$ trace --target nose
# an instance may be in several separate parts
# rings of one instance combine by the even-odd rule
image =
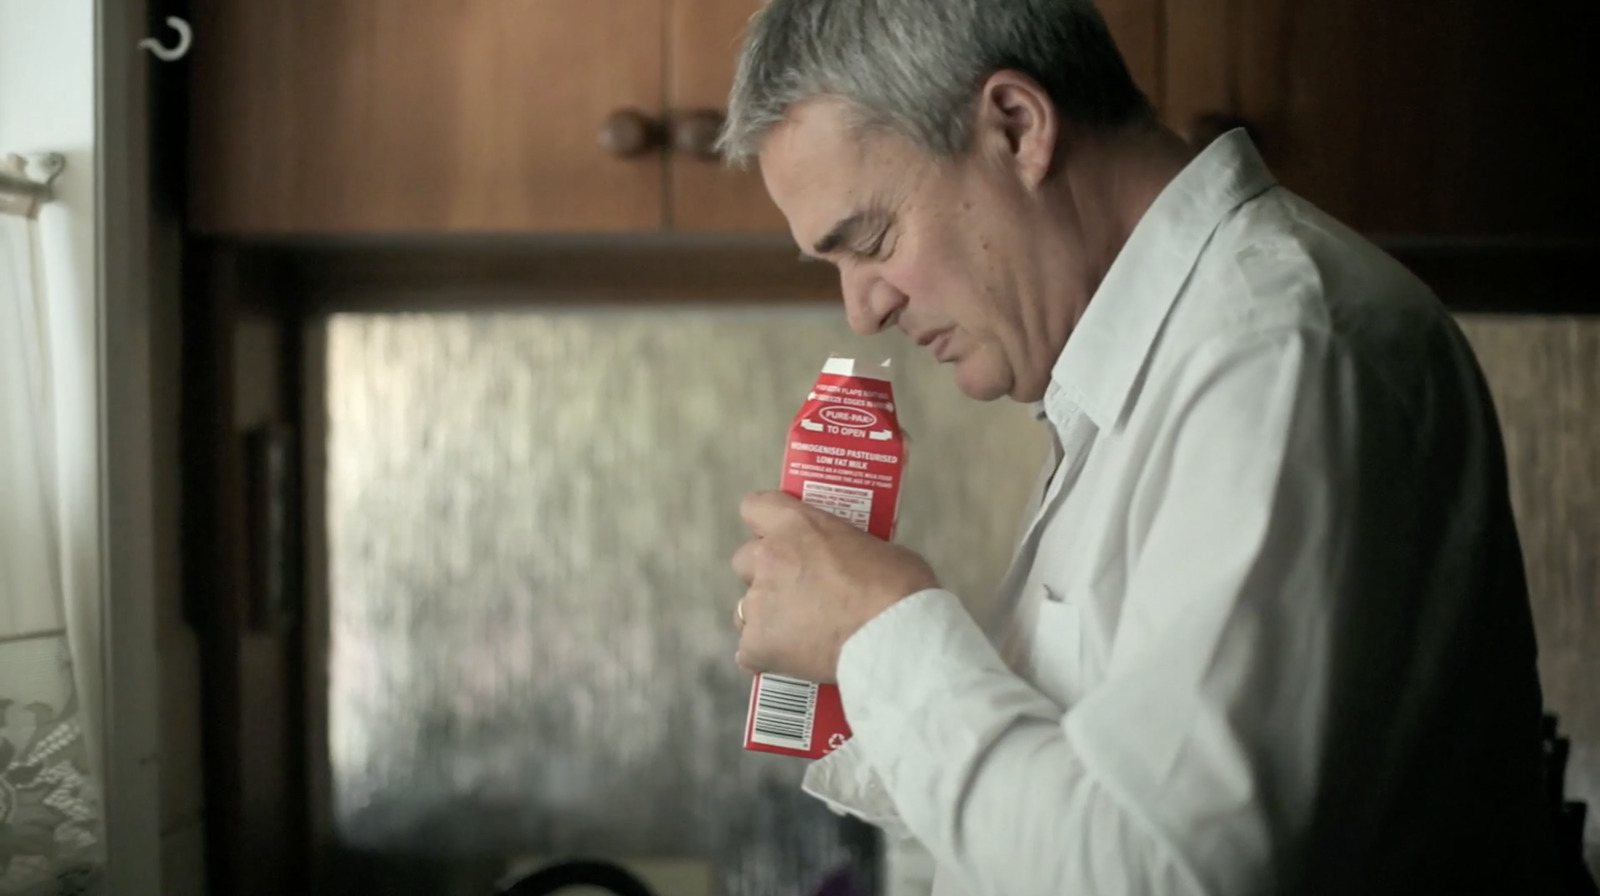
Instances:
[[[907,297],[897,289],[883,280],[858,271],[841,270],[841,289],[844,299],[848,321],[854,331],[863,335],[875,335],[894,323],[907,301]]]

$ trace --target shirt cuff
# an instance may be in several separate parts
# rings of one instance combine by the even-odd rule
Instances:
[[[930,588],[912,594],[877,615],[846,640],[841,647],[836,676],[846,707],[846,715],[854,731],[857,716],[878,715],[880,710],[892,708],[881,704],[904,696],[898,689],[916,683],[908,680],[919,664],[930,659],[926,651],[954,636],[980,650],[993,652],[989,642],[955,594],[940,588]]]
[[[845,713],[852,730],[852,738],[826,756],[809,764],[801,788],[837,814],[850,815],[881,828],[891,840],[907,840],[913,836],[900,818],[888,790],[861,743],[856,718],[882,717],[872,709],[874,705],[892,705],[895,698],[890,681],[878,681],[883,661],[895,651],[916,651],[919,638],[905,629],[916,627],[917,623],[896,623],[897,616],[922,614],[935,626],[947,626],[951,611],[966,619],[966,612],[954,594],[940,589],[930,589],[908,596],[861,627],[842,647],[836,677],[846,704]]]
[[[880,828],[891,841],[911,839],[911,834],[900,818],[892,799],[875,771],[855,740],[850,739],[824,757],[811,763],[804,774],[802,791],[819,800],[835,814],[852,816]]]
[[[953,735],[961,739],[986,736],[991,732],[965,729],[988,727],[986,712],[983,722],[963,711],[976,708],[965,704],[974,699],[986,704],[986,685],[997,676],[1010,677],[1012,673],[955,593],[937,588],[917,592],[880,614],[846,640],[842,647],[836,676],[847,721],[871,762],[888,780],[895,758],[923,743],[936,744]]]

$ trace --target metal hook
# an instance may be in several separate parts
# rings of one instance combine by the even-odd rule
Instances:
[[[64,170],[66,162],[65,156],[59,153],[27,154],[17,154],[12,153],[4,156],[0,171],[1,175],[8,169],[42,187],[49,187]]]
[[[0,214],[15,215],[30,218],[36,214],[41,204],[52,198],[52,183],[65,167],[65,157],[59,154],[19,155],[7,154],[0,157]]]
[[[192,31],[187,22],[180,18],[170,16],[165,18],[165,23],[179,34],[177,46],[171,49],[166,48],[153,38],[147,38],[140,40],[138,46],[148,50],[161,60],[170,62],[182,58],[189,50],[192,39]]]

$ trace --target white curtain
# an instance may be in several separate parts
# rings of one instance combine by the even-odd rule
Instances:
[[[103,864],[99,779],[99,657],[96,493],[98,477],[93,440],[93,391],[97,365],[92,326],[73,302],[53,302],[44,277],[47,267],[37,219],[0,214],[0,893],[57,896],[90,892]]]

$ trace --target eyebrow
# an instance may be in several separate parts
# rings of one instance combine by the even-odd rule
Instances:
[[[869,224],[886,223],[886,214],[880,210],[870,209],[855,212],[838,221],[827,233],[814,243],[813,252],[818,256],[825,256],[836,251],[845,245],[858,242],[862,239],[865,230]]]

